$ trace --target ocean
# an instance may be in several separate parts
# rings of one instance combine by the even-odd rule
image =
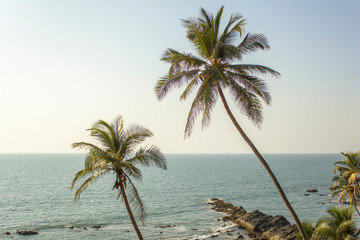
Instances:
[[[117,199],[117,192],[113,189],[114,175],[110,174],[100,179],[85,191],[78,202],[73,203],[74,190],[69,189],[75,173],[83,168],[85,154],[0,154],[0,239],[21,239],[25,237],[14,233],[18,230],[34,230],[40,233],[28,238],[49,240],[56,239],[131,239],[137,239],[122,201]],[[223,222],[217,220],[224,215],[211,209],[207,203],[210,198],[218,198],[237,206],[243,206],[248,212],[257,209],[269,215],[283,215],[292,223],[294,222],[267,173],[254,155],[250,154],[167,154],[168,170],[153,168],[141,168],[143,173],[143,182],[135,182],[141,196],[146,205],[148,215],[143,224],[138,223],[145,239],[159,240],[164,239],[203,239],[226,227]],[[320,217],[326,215],[326,209],[337,204],[336,199],[331,200],[329,189],[333,175],[333,163],[343,157],[339,154],[263,154],[266,160],[277,177],[293,207],[302,221],[306,220],[315,221]],[[317,189],[318,193],[304,193],[308,189]],[[99,230],[90,227],[95,225],[102,225]],[[2,232],[12,232],[7,236]]]

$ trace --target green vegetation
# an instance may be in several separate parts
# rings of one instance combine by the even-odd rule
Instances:
[[[193,91],[197,89],[187,120],[185,131],[185,137],[190,137],[194,122],[198,115],[202,113],[202,128],[207,127],[211,119],[211,114],[219,96],[231,120],[240,134],[248,144],[269,174],[296,223],[305,240],[301,223],[272,171],[265,160],[237,122],[229,107],[223,90],[228,90],[241,112],[251,120],[256,126],[260,127],[263,119],[262,110],[262,103],[270,104],[271,98],[264,80],[255,75],[268,74],[277,77],[281,75],[276,71],[262,65],[250,64],[233,64],[233,62],[241,62],[245,55],[261,50],[270,49],[265,35],[259,34],[244,34],[245,21],[240,15],[232,14],[223,31],[220,33],[220,23],[223,11],[222,6],[215,16],[201,8],[201,17],[182,20],[187,32],[187,39],[196,47],[197,56],[190,53],[182,53],[170,48],[165,51],[161,60],[171,64],[168,74],[158,80],[155,89],[158,100],[162,100],[172,88],[187,85],[180,98],[182,100],[187,99]]]
[[[351,206],[344,208],[339,206],[337,207],[332,207],[327,210],[327,212],[330,216],[319,219],[315,226],[313,222],[304,222],[303,227],[307,237],[310,240],[353,240],[358,239],[359,232],[356,227],[355,222],[353,215],[354,211]],[[295,240],[302,240],[300,233]]]
[[[350,152],[346,153],[341,153],[346,159],[338,161],[334,164],[334,173],[337,173],[339,175],[334,176],[332,180],[334,183],[330,189],[332,192],[332,197],[338,196],[339,204],[341,205],[348,199],[350,204],[354,207],[358,214],[360,215],[360,213],[358,209],[360,201],[359,175],[360,173],[360,151],[354,153]]]
[[[75,193],[74,203],[80,198],[80,194],[92,183],[105,174],[111,172],[116,175],[114,186],[118,191],[118,199],[121,195],[129,216],[139,239],[143,239],[132,212],[131,206],[135,211],[142,222],[146,214],[146,209],[132,180],[133,179],[141,181],[142,177],[141,171],[137,166],[143,166],[148,167],[155,166],[163,169],[167,168],[165,157],[157,147],[153,146],[146,148],[138,148],[138,145],[142,143],[149,137],[153,135],[151,131],[139,125],[131,125],[128,129],[124,129],[123,122],[123,118],[119,115],[111,125],[102,120],[97,121],[92,128],[88,129],[93,137],[101,144],[97,145],[85,142],[79,142],[72,144],[73,148],[84,148],[89,151],[86,156],[84,168],[76,174],[71,186],[72,190],[80,179],[87,178],[80,186]]]

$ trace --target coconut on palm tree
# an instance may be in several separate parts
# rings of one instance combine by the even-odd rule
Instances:
[[[278,181],[265,160],[237,122],[229,107],[225,91],[229,92],[240,111],[253,122],[259,128],[263,120],[263,103],[270,104],[271,98],[266,83],[257,75],[269,74],[278,78],[279,73],[268,67],[256,64],[244,64],[240,63],[245,55],[261,50],[269,49],[269,45],[265,36],[261,34],[244,34],[245,21],[239,14],[232,14],[224,29],[220,31],[220,22],[223,11],[222,6],[215,16],[201,8],[201,16],[197,18],[190,18],[182,21],[187,31],[187,38],[195,47],[197,55],[177,51],[169,48],[164,53],[161,60],[171,64],[168,73],[157,81],[155,89],[158,100],[162,100],[172,88],[187,86],[179,99],[186,100],[196,88],[197,90],[187,120],[185,131],[185,137],[190,137],[195,120],[198,115],[202,115],[201,123],[203,128],[209,125],[212,111],[219,97],[223,104],[228,115],[240,134],[266,169],[305,239],[301,224]]]
[[[360,188],[359,184],[360,166],[360,151],[354,153],[350,152],[346,153],[341,153],[345,158],[345,159],[335,162],[334,167],[335,165],[334,172],[339,175],[334,176],[332,180],[334,183],[330,189],[332,192],[332,197],[337,196],[339,200],[339,204],[342,205],[345,200],[349,200],[349,202],[355,209],[360,216],[359,208],[360,199]]]
[[[155,146],[147,147],[139,147],[146,139],[153,136],[152,132],[148,129],[138,125],[134,124],[125,129],[122,116],[118,116],[111,125],[110,124],[102,120],[97,121],[92,128],[88,129],[93,137],[98,141],[99,145],[85,142],[77,142],[72,145],[73,148],[84,148],[88,150],[85,160],[84,169],[80,170],[74,177],[71,188],[73,189],[78,181],[85,178],[86,179],[75,192],[74,202],[78,201],[81,194],[90,184],[94,182],[100,177],[108,173],[113,173],[115,176],[114,189],[118,190],[118,199],[120,195],[124,203],[132,224],[137,234],[139,239],[143,239],[142,235],[132,212],[132,208],[136,212],[141,222],[146,215],[146,211],[145,206],[133,182],[134,179],[140,181],[142,180],[142,174],[139,166],[149,167],[154,166],[163,169],[167,168],[165,157],[159,149]]]

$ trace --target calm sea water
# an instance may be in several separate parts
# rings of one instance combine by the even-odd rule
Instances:
[[[137,239],[122,202],[116,199],[117,192],[112,190],[114,178],[111,174],[101,179],[91,186],[82,195],[80,200],[76,204],[72,204],[74,192],[69,189],[75,173],[83,168],[84,154],[0,154],[0,234],[0,239],[21,239],[25,237],[14,234],[7,236],[1,234],[6,231],[14,232],[19,229],[40,231],[38,235],[29,238],[36,239]],[[216,221],[223,215],[210,209],[206,202],[213,196],[243,207],[248,211],[258,209],[268,214],[275,215],[282,214],[291,222],[293,222],[287,209],[283,203],[268,175],[256,158],[250,154],[167,154],[168,171],[152,168],[143,168],[143,183],[137,183],[138,190],[147,207],[148,213],[144,226],[140,226],[145,239],[170,239],[195,238],[208,235],[217,231],[223,223]],[[329,189],[333,172],[333,163],[342,158],[340,154],[265,154],[265,157],[278,179],[300,219],[316,221],[319,217],[325,215],[326,208],[336,205],[336,201],[331,201]],[[304,196],[305,189],[316,188],[319,192]],[[94,225],[103,225],[100,230],[89,228]],[[66,226],[88,227],[87,230],[78,228],[71,229]],[[172,225],[172,227],[158,228],[163,225]]]

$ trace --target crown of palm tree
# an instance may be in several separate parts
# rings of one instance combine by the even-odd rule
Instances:
[[[139,149],[139,144],[143,143],[149,137],[153,136],[152,132],[148,129],[138,125],[134,124],[126,129],[124,127],[123,118],[119,115],[111,125],[102,120],[97,121],[92,128],[88,129],[93,137],[99,142],[99,145],[85,142],[77,142],[72,145],[73,148],[84,148],[88,150],[85,160],[84,169],[80,170],[74,177],[71,188],[73,189],[76,183],[81,179],[88,177],[75,192],[74,202],[79,200],[81,194],[90,184],[94,182],[106,173],[112,172],[116,174],[116,179],[113,188],[119,189],[120,184],[124,184],[126,188],[130,204],[137,214],[140,220],[143,220],[146,215],[146,209],[132,180],[142,181],[142,175],[141,170],[137,167],[142,166],[148,167],[155,166],[166,170],[166,160],[164,156],[158,148],[154,146],[145,148],[141,146]],[[120,189],[117,197],[122,196]]]
[[[215,105],[218,97],[220,88],[228,89],[241,112],[247,116],[256,126],[260,127],[263,119],[262,112],[262,101],[266,104],[270,104],[271,98],[264,80],[257,76],[259,74],[270,74],[278,78],[279,73],[265,66],[253,64],[231,64],[236,61],[240,62],[245,55],[261,50],[265,50],[269,48],[268,42],[264,35],[260,34],[248,34],[240,41],[243,35],[245,22],[240,15],[236,14],[231,15],[230,19],[222,32],[220,32],[220,22],[223,11],[222,6],[215,16],[201,8],[201,17],[182,20],[184,26],[187,30],[187,38],[195,47],[198,56],[188,53],[181,53],[173,49],[167,49],[162,56],[161,60],[171,64],[168,74],[159,79],[155,87],[155,91],[158,99],[162,100],[172,88],[188,84],[180,98],[181,100],[185,100],[193,91],[196,87],[198,89],[189,113],[185,130],[185,137],[190,136],[195,119],[200,114],[202,114],[202,126],[203,128],[209,125],[211,112]]]

